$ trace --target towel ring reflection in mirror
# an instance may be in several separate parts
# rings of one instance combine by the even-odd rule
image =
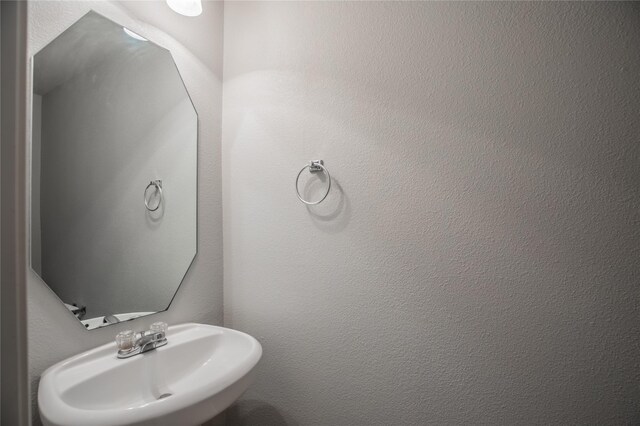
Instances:
[[[303,167],[298,174],[296,179],[295,186],[297,195],[300,201],[307,205],[316,205],[324,201],[330,192],[332,180],[329,172],[324,166],[323,160],[313,160]],[[300,177],[303,171],[308,168],[310,173],[323,172],[327,175],[328,183],[326,191],[324,195],[317,201],[308,201],[303,198],[300,193],[298,185]]]
[[[152,212],[156,211],[160,207],[163,202],[162,180],[154,180],[149,183],[145,189],[144,194],[144,200],[145,206],[148,211]],[[156,188],[155,189],[154,193],[157,193],[159,195],[157,204],[153,209],[150,205],[150,198],[152,197],[147,198],[148,189],[152,187]]]

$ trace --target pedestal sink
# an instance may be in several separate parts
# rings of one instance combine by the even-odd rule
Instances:
[[[221,327],[191,323],[169,327],[167,334],[168,344],[151,351],[125,359],[118,359],[116,344],[110,343],[67,359],[47,369],[41,377],[38,394],[39,409],[44,426],[99,426],[150,425],[183,426],[198,425],[215,416],[234,402],[250,385],[254,368],[263,353],[258,340],[244,333]]]

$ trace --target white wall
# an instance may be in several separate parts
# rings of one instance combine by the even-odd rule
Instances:
[[[225,4],[223,162],[225,325],[252,333],[265,347],[256,382],[233,412],[230,424],[257,425],[590,424],[632,424],[640,420],[640,323],[639,319],[640,165],[640,10],[633,4],[558,3],[232,2]],[[292,189],[296,173],[308,160],[323,158],[335,181],[329,200],[317,207],[304,208]],[[312,181],[304,191],[311,197],[321,188]]]
[[[213,324],[222,324],[222,248],[220,143],[223,7],[222,2],[206,2],[202,16],[195,21],[180,17],[166,8],[165,2],[71,2],[29,2],[29,53],[34,54],[70,25],[91,9],[127,27],[171,50],[200,118],[198,133],[198,254],[172,304],[169,311],[121,324],[87,332],[31,270],[28,285],[29,350],[30,373],[32,384],[32,402],[36,410],[37,380],[45,368],[71,355],[112,340],[118,331],[128,328],[141,329],[158,320],[176,323],[192,321]],[[199,28],[199,39],[190,38],[186,44],[177,41],[183,28]],[[203,45],[207,46],[208,57],[202,57]],[[39,425],[38,415],[34,410],[34,422]],[[25,95],[30,95],[31,86]]]

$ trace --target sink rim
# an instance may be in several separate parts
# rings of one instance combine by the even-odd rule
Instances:
[[[44,423],[54,425],[72,424],[80,418],[90,420],[90,424],[125,425],[143,423],[183,410],[209,399],[213,399],[242,380],[252,372],[262,355],[262,347],[256,339],[246,333],[223,327],[194,323],[186,323],[170,326],[166,337],[175,344],[161,347],[153,351],[126,359],[117,359],[116,354],[117,350],[115,342],[108,343],[70,357],[50,367],[42,374],[38,391],[38,402],[40,414]],[[242,350],[242,356],[234,358],[232,364],[226,368],[213,380],[193,381],[193,388],[185,389],[166,398],[144,401],[131,407],[87,408],[70,403],[64,394],[90,378],[72,380],[60,385],[60,375],[71,372],[73,368],[91,368],[87,363],[104,362],[103,372],[133,363],[142,363],[145,357],[150,357],[187,343],[192,340],[198,340],[202,337],[225,334],[234,338],[240,337],[249,344],[247,350]],[[206,366],[206,362],[193,370],[189,375]]]

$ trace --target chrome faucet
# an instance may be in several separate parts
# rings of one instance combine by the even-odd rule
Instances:
[[[150,329],[137,333],[130,330],[123,331],[117,334],[116,341],[118,347],[117,358],[127,358],[150,351],[167,344],[166,332],[167,328],[167,324],[163,322],[158,322],[151,325]]]

